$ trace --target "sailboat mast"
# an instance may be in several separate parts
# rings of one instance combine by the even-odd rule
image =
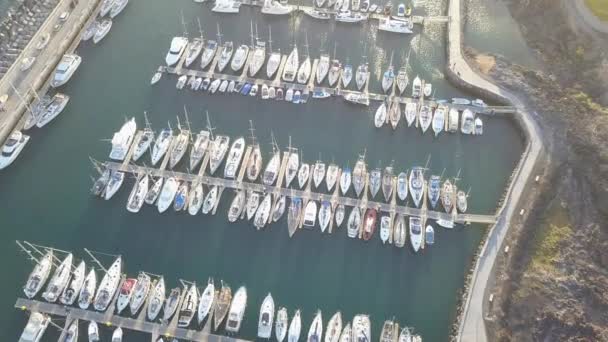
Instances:
[[[307,57],[309,57],[309,48],[307,36],[307,33],[305,33],[305,44]]]
[[[217,28],[218,34],[217,32],[218,40],[218,44],[220,47],[222,43],[221,40],[221,36],[223,35],[221,35],[219,22],[215,24],[217,24]]]
[[[269,45],[269,50],[271,54],[272,52],[272,42],[271,31],[271,27],[269,24],[269,37],[268,41]]]
[[[202,41],[203,39],[203,31],[200,23],[200,19],[201,18],[197,17],[197,21],[200,35],[201,39]]]
[[[249,131],[250,129],[252,140],[252,145],[255,145],[255,135],[254,133],[255,131],[252,120],[249,120],[250,126]]]
[[[254,41],[253,28],[253,24],[251,20],[250,23],[250,30],[251,44],[251,48],[254,48]]]
[[[188,37],[187,30],[184,18],[183,11],[184,10],[180,11],[181,21],[183,27],[184,37]]]
[[[213,133],[214,127],[212,127],[210,120],[208,111],[206,111],[207,128],[210,134],[210,138],[212,142],[214,140]]]

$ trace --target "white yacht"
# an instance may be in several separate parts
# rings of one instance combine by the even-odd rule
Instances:
[[[189,289],[186,294],[186,297],[182,301],[181,306],[178,313],[178,327],[184,328],[189,326],[195,314],[197,309],[199,296],[197,286],[196,288],[196,283],[192,283]]]
[[[155,143],[152,150],[151,159],[152,165],[156,165],[167,152],[171,144],[173,137],[171,128],[165,128],[159,133],[157,138],[155,139]]]
[[[284,81],[289,82],[293,82],[296,77],[298,71],[299,63],[299,59],[298,50],[295,44],[294,47],[288,57],[284,67],[282,77]]]
[[[258,208],[256,214],[254,218],[254,225],[258,230],[263,228],[269,220],[270,214],[272,207],[272,193],[267,193]]]
[[[350,189],[352,178],[352,173],[350,168],[348,167],[344,167],[340,176],[340,189],[343,195],[346,195],[349,189]]]
[[[432,122],[432,115],[431,108],[427,105],[422,105],[419,112],[419,121],[421,128],[422,132],[424,133],[427,131],[430,126]]]
[[[320,229],[321,227],[321,232],[325,232],[328,226],[330,221],[331,221],[332,213],[331,203],[327,200],[323,200],[321,203],[321,207],[318,214],[319,223]]]
[[[60,302],[65,305],[72,305],[76,300],[79,294],[84,282],[85,276],[85,262],[81,261],[72,274],[71,278],[68,284],[65,288],[60,297]]]
[[[109,32],[112,26],[112,20],[110,19],[104,19],[100,21],[96,31],[93,37],[93,41],[95,45],[96,44],[102,40]]]
[[[230,61],[233,55],[234,50],[233,47],[233,42],[231,41],[227,41],[229,42],[225,42],[221,50],[219,61],[218,60],[217,67],[219,72],[223,72],[223,71]]]
[[[133,278],[128,278],[123,281],[119,291],[116,303],[116,311],[119,315],[129,304],[131,300],[137,280]]]
[[[217,0],[215,3],[214,7],[212,8],[212,12],[221,13],[238,13],[240,9],[241,1],[237,0]]]
[[[147,193],[149,188],[149,178],[147,174],[145,174],[137,180],[129,196],[128,201],[126,206],[127,210],[133,213],[137,213],[141,208],[144,202]]]
[[[115,0],[103,0],[102,4],[100,9],[99,16],[102,17],[106,16],[110,11]]]
[[[207,195],[203,204],[202,211],[203,214],[208,214],[213,208],[216,202],[217,198],[217,194],[218,190],[217,186],[212,186]]]
[[[423,237],[422,230],[422,226],[420,217],[411,216],[409,219],[409,225],[410,241],[413,249],[416,253],[420,249]]]
[[[247,196],[246,207],[246,212],[247,220],[251,220],[253,218],[257,211],[260,203],[260,194],[254,191],[250,191]]]
[[[272,157],[266,167],[264,171],[262,180],[264,185],[270,186],[274,184],[278,176],[279,170],[281,163],[281,157],[280,152],[276,148]]]
[[[165,212],[172,204],[178,189],[179,183],[174,177],[170,177],[165,181],[159,196],[157,203],[157,208],[159,213]]]
[[[308,182],[310,174],[310,165],[307,163],[302,163],[299,169],[298,174],[298,184],[301,189],[303,189],[307,182]]]
[[[445,124],[445,122],[446,108],[443,106],[439,106],[435,109],[432,124],[432,129],[434,132],[436,137],[444,128]]]
[[[433,245],[435,241],[434,233],[434,229],[431,225],[427,225],[426,229],[425,230],[425,244],[428,245]]]
[[[68,82],[81,63],[82,59],[81,57],[75,54],[65,54],[57,66],[50,84],[52,87],[56,88],[61,86]]]
[[[241,286],[236,292],[233,298],[229,311],[226,324],[226,331],[230,333],[237,333],[240,329],[241,324],[246,306],[247,302],[247,291],[245,287]]]
[[[196,136],[194,143],[190,152],[190,170],[193,172],[198,165],[202,160],[209,147],[209,143],[210,133],[205,130],[201,130]]]
[[[483,133],[483,123],[480,117],[476,117],[478,118],[475,118],[475,123],[474,134],[477,135],[482,135]]]
[[[326,171],[325,163],[321,162],[323,161],[318,160],[315,164],[312,171],[313,175],[313,183],[314,181],[315,188],[319,188],[322,182],[325,177]]]
[[[415,122],[417,115],[417,104],[414,102],[407,102],[405,108],[405,118],[407,122],[408,127],[409,127]]]
[[[88,327],[88,336],[89,342],[96,342],[100,341],[100,338],[98,326],[96,322],[94,321],[90,321]]]
[[[336,84],[338,80],[341,73],[341,64],[339,60],[335,59],[334,58],[331,62],[330,67],[328,73],[328,78],[329,86],[332,87]]]
[[[128,3],[129,0],[114,0],[112,7],[109,14],[111,19],[115,17],[119,14],[121,13]]]
[[[342,78],[341,76],[343,88],[346,89],[350,83],[352,79],[353,74],[352,65],[347,63],[342,70]]]
[[[364,87],[367,82],[368,74],[368,64],[369,63],[365,62],[358,66],[355,76],[355,79],[358,91],[359,90],[360,90]]]
[[[326,330],[324,342],[340,342],[340,337],[342,330],[342,317],[340,311],[337,311],[331,318],[328,323]]]
[[[310,200],[307,204],[305,209],[303,225],[309,227],[314,227],[316,223],[317,211],[317,205],[316,201],[312,200]]]
[[[461,132],[464,134],[472,134],[474,131],[474,115],[472,111],[467,108],[463,111],[462,115],[461,124]]]
[[[39,313],[40,312],[32,312],[22,333],[20,338],[19,336],[19,342],[39,342],[51,321],[51,316]]]
[[[276,15],[286,15],[292,12],[293,11],[293,7],[287,6],[282,4],[278,1],[274,0],[265,0],[262,8],[261,11],[263,14]]]
[[[133,153],[132,159],[135,161],[139,160],[143,155],[144,153],[150,149],[151,144],[154,139],[154,132],[147,126],[143,131],[143,132],[140,138],[137,142],[137,144]]]
[[[301,334],[301,317],[300,310],[297,310],[295,313],[293,318],[289,326],[288,333],[288,338],[287,342],[298,342]]]
[[[322,84],[327,75],[329,70],[330,56],[327,54],[321,54],[317,65],[316,74],[316,81],[318,84]]]
[[[241,160],[245,149],[245,141],[243,137],[240,137],[234,141],[230,150],[228,154],[226,165],[224,171],[224,178],[234,179],[235,178],[240,165]]]
[[[48,284],[45,291],[42,295],[45,300],[52,303],[56,302],[61,294],[67,286],[70,279],[72,264],[73,255],[69,253],[62,262],[56,270]]]
[[[277,313],[275,328],[275,336],[277,340],[277,342],[283,342],[287,334],[288,326],[288,321],[289,323],[287,309],[283,307],[280,307]]]
[[[387,17],[379,20],[378,30],[388,32],[403,34],[409,34],[413,33],[413,23],[410,19],[402,20],[398,20],[389,18],[391,17]]]
[[[113,332],[111,339],[111,342],[122,342],[123,334],[122,328],[121,327],[117,327]]]
[[[390,233],[391,227],[391,223],[390,216],[385,215],[381,217],[380,233],[380,237],[383,244],[384,244],[388,241]]]
[[[147,310],[146,314],[149,321],[155,321],[163,306],[165,299],[166,292],[164,280],[162,276],[158,281],[150,294],[149,302],[147,306]]]
[[[448,124],[447,131],[453,133],[453,132],[457,132],[459,128],[459,115],[460,115],[457,109],[453,107],[449,109],[448,120]]]
[[[254,77],[259,71],[263,65],[265,60],[266,54],[266,46],[265,42],[257,40],[254,48],[253,55],[250,61],[248,68],[248,73],[250,77]]]
[[[170,67],[174,65],[179,61],[182,56],[188,45],[188,39],[185,37],[176,36],[178,37],[173,37],[170,46],[170,48],[165,58],[166,65]]]
[[[398,72],[396,79],[396,83],[399,94],[403,94],[409,82],[409,79],[405,67],[402,67]]]
[[[80,291],[79,295],[78,304],[81,309],[86,310],[90,305],[93,301],[94,296],[96,291],[97,279],[96,274],[94,268],[91,268],[85,279]]]
[[[248,57],[249,50],[249,46],[245,45],[240,45],[236,50],[232,59],[231,64],[231,69],[236,72],[240,70],[244,65]]]
[[[335,185],[337,181],[339,172],[340,172],[340,168],[335,164],[334,165],[333,163],[328,166],[327,171],[326,177],[325,179],[328,192],[331,192]]]
[[[120,256],[119,256],[110,267],[105,275],[99,285],[98,290],[94,299],[94,308],[98,311],[105,311],[113,298],[119,284],[121,273],[122,260]]]
[[[141,272],[138,276],[136,284],[134,288],[130,303],[129,302],[130,311],[132,315],[136,315],[142,307],[146,300],[150,291],[151,285],[151,281],[150,277],[145,273]]]
[[[348,11],[342,11],[338,12],[335,16],[335,21],[337,22],[350,23],[359,23],[367,20],[368,16],[364,14],[347,10]]]
[[[218,135],[212,143],[210,152],[211,154],[209,164],[210,172],[212,176],[223,161],[228,149],[230,141],[229,137],[225,135]]]
[[[204,199],[204,192],[202,183],[198,182],[193,185],[188,196],[188,200],[187,207],[188,213],[193,216],[198,214],[202,207]]]
[[[200,298],[198,307],[197,312],[197,318],[200,325],[209,314],[214,303],[215,289],[214,283],[211,281],[209,281]]]
[[[214,57],[216,53],[218,45],[216,41],[214,40],[207,40],[207,43],[205,47],[201,56],[201,69],[204,69],[210,64]]]
[[[265,298],[261,306],[260,311],[258,325],[258,330],[257,337],[264,339],[270,339],[274,320],[274,312],[275,308],[274,301],[270,292]]]
[[[19,155],[25,146],[28,142],[30,138],[29,136],[25,135],[20,131],[14,131],[9,137],[6,141],[2,148],[0,156],[0,170],[5,168],[9,166]]]
[[[386,103],[384,100],[381,105],[377,109],[375,113],[374,120],[374,124],[376,128],[379,128],[383,126],[386,122],[387,114],[387,110]]]
[[[298,172],[299,166],[299,156],[297,152],[290,152],[288,159],[286,172],[285,173],[285,187],[289,187],[292,182],[295,178]]]
[[[318,310],[309,329],[308,334],[308,341],[311,342],[320,342],[322,338],[323,330],[323,328],[322,315],[320,310]]]
[[[30,274],[26,283],[23,289],[26,296],[30,299],[34,298],[39,291],[46,282],[52,268],[53,252],[52,250],[49,250],[40,260],[36,265]]]
[[[118,132],[114,133],[113,137],[111,141],[112,147],[109,157],[114,160],[121,161],[125,158],[131,144],[134,136],[136,132],[137,126],[134,118],[131,118],[129,121],[125,122],[121,128]]]

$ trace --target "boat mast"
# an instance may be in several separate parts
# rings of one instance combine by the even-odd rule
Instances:
[[[184,37],[188,37],[188,35],[185,22],[183,12],[183,10],[181,10],[180,13],[182,26],[183,26]]]
[[[26,107],[29,112],[33,114],[32,110],[28,103],[24,100],[22,96],[13,84],[12,81],[10,84],[12,88],[17,95],[21,101]]]
[[[254,41],[253,28],[253,24],[251,19],[250,24],[250,29],[251,45],[252,50],[254,47]]]
[[[251,120],[249,120],[250,126],[249,131],[251,132],[252,144],[253,145],[257,144],[256,143],[256,140],[254,132],[255,132],[255,129],[253,125],[253,121]]]
[[[213,130],[215,130],[215,129],[211,124],[208,111],[206,111],[207,128],[210,134],[210,138],[212,142],[214,140],[213,135]]]
[[[215,23],[217,24],[217,29],[218,33],[217,31],[218,42],[218,46],[221,46],[222,42],[221,44],[221,39],[222,35],[221,35],[219,22]]]
[[[184,110],[186,122],[186,124],[188,128],[188,133],[190,139],[191,137],[191,129],[189,120],[188,115],[188,114],[185,104],[184,106]]]
[[[334,50],[332,60],[335,60],[336,54],[337,42],[334,42]]]
[[[269,50],[271,54],[272,52],[272,44],[271,31],[271,27],[269,24],[269,37],[268,41],[269,45]]]
[[[144,112],[144,116],[146,128],[150,129],[151,131],[150,123],[147,116],[147,112],[145,110]]]
[[[204,39],[203,35],[203,31],[200,23],[200,19],[198,16],[197,19],[199,30],[201,41],[201,43]]]
[[[307,36],[307,31],[305,34],[305,41],[306,55],[308,59],[310,57],[309,52],[309,48]]]
[[[391,53],[391,56],[389,64],[389,68],[391,68],[392,70],[393,66],[393,61],[394,49]]]
[[[258,30],[257,22],[256,21],[255,30],[255,35],[256,35],[255,39],[256,43],[259,41]]]

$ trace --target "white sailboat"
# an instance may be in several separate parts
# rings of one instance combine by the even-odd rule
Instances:
[[[288,333],[288,341],[286,342],[298,342],[301,334],[301,317],[300,310],[297,310],[295,313],[293,318],[289,326]]]
[[[281,59],[281,55],[280,50],[274,51],[272,49],[272,43],[271,28],[269,25],[269,42],[268,40],[269,45],[270,55],[268,59],[267,64],[266,72],[269,79],[271,79],[277,71],[280,65]],[[274,98],[274,95],[269,97]],[[273,92],[271,89],[271,93]],[[273,89],[275,88],[270,88]]]
[[[392,89],[394,82],[395,77],[393,63],[393,53],[391,53],[391,57],[387,71],[384,72],[382,80],[382,88],[385,93]]]
[[[245,141],[244,137],[239,137],[234,141],[228,154],[226,165],[224,171],[224,178],[234,179],[235,178],[240,165],[241,161],[245,148]]]
[[[248,57],[249,51],[249,46],[245,45],[240,45],[236,50],[232,59],[231,64],[231,69],[235,72],[239,71],[244,65]]]
[[[150,297],[148,305],[146,314],[149,321],[155,321],[159,314],[163,306],[165,300],[166,292],[165,285],[163,276],[158,281],[150,294]]]
[[[250,60],[248,68],[248,73],[250,77],[254,77],[259,71],[263,65],[265,61],[266,55],[266,46],[265,42],[259,40],[257,33],[257,23],[256,26],[256,33],[255,44],[253,47],[253,55]]]
[[[200,299],[197,311],[197,318],[200,325],[209,314],[212,307],[213,307],[215,294],[215,287],[213,281],[210,280],[207,285],[200,297]]]
[[[245,287],[241,286],[236,292],[233,298],[228,314],[226,325],[226,331],[230,333],[237,333],[240,329],[242,320],[246,306],[247,302],[247,291]]]
[[[49,302],[53,303],[57,301],[64,290],[68,284],[71,274],[73,255],[69,253],[55,271],[47,286],[45,291],[42,295],[43,298]]]
[[[311,70],[311,61],[309,53],[307,35],[306,33],[305,47],[306,49],[306,56],[304,61],[299,68],[297,75],[297,79],[298,83],[305,84],[306,84],[310,76]]]
[[[328,323],[326,330],[324,342],[340,342],[340,337],[342,330],[342,320],[341,311],[337,311],[331,318]]]
[[[350,188],[352,179],[352,173],[351,169],[347,166],[342,170],[342,172],[340,175],[340,189],[343,195],[346,195]]]
[[[280,307],[277,313],[275,328],[275,336],[277,340],[277,342],[283,342],[287,334],[288,328],[288,316],[287,309],[283,307]]]
[[[121,273],[122,260],[120,256],[119,256],[110,267],[103,278],[99,285],[98,290],[94,299],[94,306],[95,310],[100,311],[105,311],[113,298],[119,284]]]
[[[414,102],[407,102],[405,108],[405,116],[407,123],[408,127],[409,127],[415,122],[417,114],[417,104]]]
[[[79,294],[78,304],[81,309],[86,310],[93,301],[95,294],[97,282],[96,274],[94,268],[91,268],[85,279],[80,291]]]
[[[283,69],[282,79],[287,82],[292,82],[295,80],[299,65],[299,58],[297,46],[294,38],[294,46],[286,61],[285,65]]]
[[[322,84],[327,75],[329,70],[330,56],[327,54],[321,54],[317,65],[316,74],[316,81],[318,85]]]
[[[35,297],[47,280],[49,275],[52,268],[53,250],[49,250],[40,260],[36,265],[30,274],[26,283],[23,289],[26,296],[31,299],[31,298]]]
[[[317,341],[321,342],[323,332],[323,328],[322,315],[320,310],[318,310],[309,329],[308,336],[308,341],[312,342]]]
[[[307,182],[308,182],[310,174],[310,165],[307,163],[302,163],[298,172],[298,184],[301,189],[303,189]]]
[[[163,213],[169,208],[172,203],[174,199],[178,189],[179,183],[174,177],[170,177],[165,181],[159,196],[157,203],[157,208],[159,213]]]
[[[423,237],[422,230],[422,226],[420,217],[411,216],[409,219],[409,227],[410,239],[411,245],[415,252],[416,252],[420,249]]]

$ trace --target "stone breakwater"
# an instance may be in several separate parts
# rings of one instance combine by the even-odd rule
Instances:
[[[59,2],[59,0],[18,0],[7,12],[0,24],[0,78],[4,76],[34,35],[50,14]]]

